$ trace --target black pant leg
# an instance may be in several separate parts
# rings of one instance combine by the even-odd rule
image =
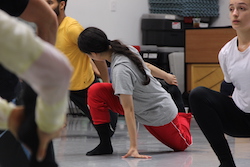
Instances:
[[[158,80],[161,84],[162,86],[171,96],[178,109],[178,112],[185,112],[185,107],[182,97],[182,95],[178,87],[179,86],[173,85],[171,85],[167,83],[163,80],[162,79],[158,79]]]
[[[250,137],[249,125],[250,121],[250,117],[236,106],[232,99],[227,96],[215,91],[209,89],[204,87],[198,87],[191,91],[189,98],[189,103],[194,116],[198,124],[217,156],[220,161],[222,166],[226,166],[230,167],[235,166],[231,152],[227,141],[223,133],[236,137]]]
[[[18,135],[21,142],[28,146],[31,150],[31,152],[30,167],[56,167],[58,166],[55,160],[54,151],[52,142],[49,143],[47,151],[47,154],[45,158],[41,163],[36,160],[36,156],[38,148],[39,140],[37,134],[37,126],[35,122],[35,113],[36,99],[37,95],[29,85],[25,84],[24,87],[24,91],[22,97],[23,103],[25,107],[25,118],[20,128],[19,127]]]
[[[28,167],[29,165],[29,161],[21,145],[12,134],[8,131],[6,131],[2,137],[0,139],[0,167]]]
[[[221,83],[220,90],[220,91],[223,95],[224,94],[228,96],[232,96],[232,94],[234,90],[234,85],[232,83],[228,83],[224,81]]]
[[[87,90],[89,89],[85,89],[81,90],[75,91],[70,91],[70,99],[85,115],[86,116],[88,117],[91,122],[92,122],[92,118],[89,110],[87,104]]]

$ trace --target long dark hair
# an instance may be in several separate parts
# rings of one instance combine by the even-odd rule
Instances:
[[[127,57],[137,66],[140,71],[145,77],[145,81],[143,81],[142,85],[147,85],[150,83],[150,79],[146,72],[144,68],[143,63],[140,58],[137,57],[128,47],[118,40],[114,40],[112,41],[108,40],[108,39],[105,33],[101,30],[95,27],[89,27],[82,31],[78,39],[78,46],[81,51],[85,53],[89,54],[92,52],[96,53],[100,53],[108,50],[110,45],[111,47],[113,52],[119,54],[123,55]]]

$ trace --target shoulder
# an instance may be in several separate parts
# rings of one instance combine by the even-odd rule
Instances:
[[[237,46],[237,37],[235,37],[228,42],[222,47],[221,51],[225,51],[229,49],[230,48],[235,47],[233,46]]]
[[[129,63],[129,58],[128,58],[125,56],[121,54],[113,53],[111,59],[112,59],[111,64],[113,67],[119,64],[128,63]]]
[[[78,21],[73,18],[69,17],[65,17],[63,21],[60,26],[60,30],[61,28],[63,29],[67,32],[71,34],[80,34],[84,29]]]
[[[237,37],[234,38],[225,44],[222,48],[219,53],[218,59],[219,59],[220,66],[225,69],[228,65],[228,64],[232,59],[235,55],[236,54],[238,53],[237,44]]]
[[[81,27],[83,30],[83,28],[79,22],[75,19],[67,16],[67,17],[64,18],[61,24],[63,26],[72,27],[70,26],[75,27]]]
[[[70,23],[77,23],[79,22],[75,19],[71,17],[67,16],[63,19],[66,21]]]
[[[118,73],[122,73],[126,71],[132,67],[131,60],[130,62],[129,58],[123,55],[118,54],[114,54],[112,55],[111,68],[112,70],[118,72]]]
[[[234,52],[237,51],[237,37],[234,37],[234,38],[225,44],[221,49],[219,53],[220,58],[222,56],[228,55],[230,52]]]

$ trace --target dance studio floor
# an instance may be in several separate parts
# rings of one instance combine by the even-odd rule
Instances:
[[[143,154],[152,156],[152,159],[140,159],[130,158],[122,159],[121,156],[125,154],[129,147],[129,140],[124,117],[119,117],[116,132],[112,138],[112,142],[114,151],[113,155],[91,156],[86,156],[85,153],[95,147],[99,142],[96,131],[95,130],[86,117],[78,117],[68,116],[68,124],[61,138],[56,139],[54,142],[56,157],[60,167],[218,167],[219,163],[217,159],[196,123],[194,119],[192,119],[191,127],[191,131],[193,138],[193,144],[185,152],[174,152],[169,148],[162,144],[147,132],[147,130],[141,125],[139,125],[138,134],[138,148],[140,153]],[[242,138],[233,138],[227,136],[237,167],[250,167],[250,139]]]

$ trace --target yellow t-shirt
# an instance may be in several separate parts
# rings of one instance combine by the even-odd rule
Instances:
[[[87,55],[80,51],[77,44],[78,38],[81,32],[84,30],[82,26],[74,19],[70,17],[65,17],[64,19],[58,28],[56,43],[56,47],[66,55],[74,68],[74,71],[70,82],[70,86],[69,90],[75,91],[84,89],[91,85],[95,78],[91,63],[90,64],[90,59]]]

